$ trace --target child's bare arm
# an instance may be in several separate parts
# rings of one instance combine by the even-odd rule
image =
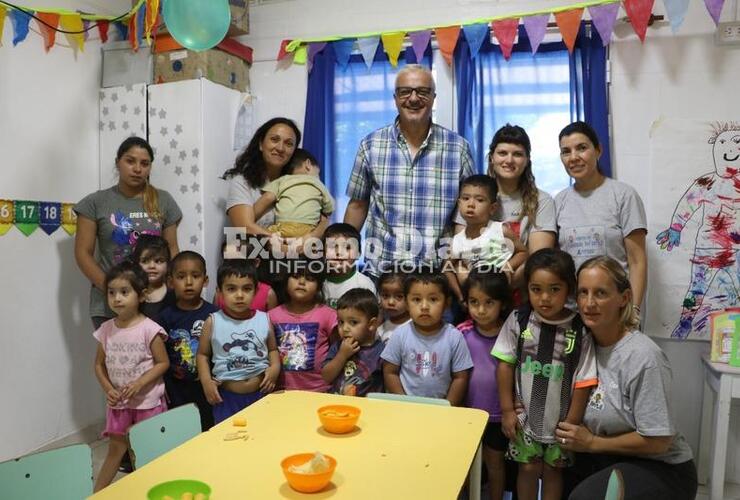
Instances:
[[[458,264],[458,260],[449,260],[445,261],[444,267],[445,271],[444,273],[446,277],[451,290],[454,295],[461,304],[464,302],[460,285],[457,274]]]
[[[514,439],[518,424],[518,420],[514,405],[514,365],[503,361],[499,360],[497,371],[497,379],[499,395],[499,399],[502,410],[502,430],[508,439]]]
[[[383,366],[383,372],[385,389],[388,393],[404,395],[406,394],[403,388],[400,378],[400,366],[391,363],[387,361],[384,361]]]
[[[328,383],[333,382],[342,372],[346,363],[354,354],[360,350],[359,343],[351,337],[346,337],[343,340],[334,358],[327,362],[325,366],[322,369],[321,375],[323,380]]]
[[[165,373],[169,367],[170,363],[166,350],[164,341],[161,335],[157,334],[152,340],[150,346],[152,353],[154,365],[133,382],[125,387],[120,396],[124,399],[128,399],[138,394],[143,388],[161,378]]]
[[[514,244],[514,251],[512,257],[509,259],[508,264],[510,266],[512,275],[520,267],[524,264],[528,256],[527,250],[525,246],[508,225],[503,225],[503,235]]]
[[[260,198],[256,201],[252,207],[253,211],[253,216],[255,220],[259,220],[272,206],[274,206],[277,200],[276,194],[271,192],[263,192]]]
[[[453,372],[450,386],[448,390],[446,398],[452,406],[462,406],[467,389],[470,370],[464,370],[457,372]]]
[[[272,392],[275,389],[276,383],[280,373],[281,365],[277,344],[272,324],[269,324],[267,342],[269,365],[265,372],[265,375],[260,385],[260,391],[264,393]]]
[[[205,322],[202,329],[198,350],[196,356],[196,366],[198,371],[198,375],[205,395],[208,402],[213,405],[222,402],[218,389],[218,383],[212,377],[210,369],[210,362],[212,354],[211,345],[212,329],[213,321],[210,316]]]
[[[575,388],[571,398],[570,407],[567,415],[565,421],[569,423],[579,425],[582,421],[590,394],[592,387]]]
[[[113,385],[109,378],[105,364],[105,353],[100,343],[98,343],[94,367],[96,377],[106,395],[107,402],[109,406],[115,406],[119,401],[121,397],[120,391],[116,388]]]

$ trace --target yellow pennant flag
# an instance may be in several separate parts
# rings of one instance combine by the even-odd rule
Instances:
[[[2,45],[2,41],[4,24],[6,15],[6,8],[1,5],[0,6],[0,48]]]
[[[12,200],[0,200],[0,236],[5,234],[13,227],[14,221],[14,205]]]
[[[295,49],[293,62],[296,64],[306,64],[307,60],[307,45],[303,44]]]
[[[60,25],[63,30],[79,32],[81,33],[65,33],[66,38],[72,47],[76,50],[84,51],[84,33],[82,33],[84,26],[80,14],[69,14],[60,16]]]
[[[74,235],[76,231],[77,216],[74,210],[74,203],[62,203],[61,207],[62,213],[62,221],[61,225],[64,230],[70,235]]]
[[[405,36],[405,32],[394,32],[392,33],[387,33],[381,34],[381,38],[384,50],[388,56],[390,62],[393,67],[397,67],[399,55],[402,48]]]

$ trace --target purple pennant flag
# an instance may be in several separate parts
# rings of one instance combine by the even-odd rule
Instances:
[[[357,40],[359,49],[369,70],[372,66],[377,49],[380,40],[380,36],[374,36],[372,37],[360,38]]]
[[[10,16],[14,32],[14,34],[12,42],[14,46],[23,41],[27,37],[29,30],[29,22],[31,18],[26,12],[15,9],[11,9],[8,15]]]
[[[90,25],[90,21],[85,19],[82,20],[83,24],[84,33],[83,36],[85,41],[87,41],[89,37],[89,32],[88,30]]]
[[[664,0],[663,2],[674,34],[678,31],[679,27],[683,24],[688,7],[689,0]]]
[[[588,7],[588,9],[592,22],[599,34],[602,40],[604,46],[608,45],[611,39],[614,26],[618,13],[620,5],[619,3],[614,3],[610,4],[596,5]]]
[[[547,14],[536,16],[523,17],[523,24],[531,44],[532,53],[535,54],[537,51],[539,46],[544,38],[550,15]]]
[[[349,62],[351,54],[354,44],[354,39],[341,39],[343,40],[332,41],[332,47],[336,57],[337,62],[343,70],[346,68]]]
[[[462,28],[469,47],[471,58],[474,59],[479,51],[482,44],[486,37],[490,36],[489,31],[489,27],[487,23],[482,24],[464,25]]]
[[[416,59],[417,63],[420,63],[426,50],[429,45],[431,39],[432,31],[430,30],[423,30],[425,31],[414,32],[409,34],[409,36]]]
[[[716,25],[719,23],[721,12],[724,4],[724,0],[705,0],[705,5]]]
[[[312,70],[314,58],[320,52],[326,47],[327,43],[325,42],[313,42],[308,44],[307,51],[307,68],[309,72]]]

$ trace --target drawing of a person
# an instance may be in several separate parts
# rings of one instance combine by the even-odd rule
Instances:
[[[714,172],[703,175],[696,179],[683,195],[677,205],[669,228],[657,235],[656,242],[663,249],[670,251],[680,244],[681,232],[690,219],[698,212],[701,219],[692,257],[691,282],[682,305],[681,319],[670,336],[685,339],[697,325],[693,325],[695,318],[713,281],[721,273],[718,279],[731,287],[730,296],[724,295],[724,302],[734,301],[740,290],[740,265],[737,260],[740,247],[740,227],[737,213],[740,208],[740,122],[716,123],[713,133],[708,142],[713,145]],[[724,308],[727,304],[723,303],[712,309]]]

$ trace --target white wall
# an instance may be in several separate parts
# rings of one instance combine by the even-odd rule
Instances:
[[[642,45],[628,24],[618,24],[611,47],[611,84],[610,88],[613,156],[617,178],[636,187],[647,203],[651,194],[645,169],[649,164],[649,130],[653,121],[662,116],[704,119],[740,119],[740,102],[737,98],[737,83],[740,79],[740,47],[716,47],[713,40],[714,26],[702,2],[691,2],[684,25],[677,35],[673,35],[667,20],[649,28],[646,43]],[[256,7],[251,12],[251,34],[243,39],[255,49],[256,60],[251,75],[252,89],[260,104],[256,122],[282,113],[302,124],[305,110],[306,76],[305,66],[278,68],[275,60],[282,38],[319,38],[323,36],[388,31],[427,25],[440,25],[486,17],[531,11],[569,3],[560,1],[514,1],[484,2],[477,0],[433,0],[354,2],[339,0],[290,0]],[[698,356],[709,348],[706,343],[658,340],[671,360],[674,374],[674,405],[679,428],[686,436],[694,449],[698,450],[702,373]],[[728,457],[728,472],[735,481],[740,481],[740,457]],[[722,19],[733,19],[738,8],[738,0],[727,0]],[[740,428],[740,408],[735,408],[736,417],[730,427]],[[663,2],[656,2],[653,13],[662,14]],[[654,186],[655,195],[659,195],[659,188]]]
[[[0,315],[3,319],[0,353],[0,400],[4,403],[0,416],[0,461],[25,453],[99,422],[104,417],[104,400],[92,370],[95,344],[88,316],[88,286],[75,265],[73,253],[73,239],[60,228],[49,237],[39,228],[28,238],[13,227],[0,241],[1,266]],[[41,37],[31,31],[26,41],[13,48],[11,23],[7,18],[0,53],[0,150],[2,154],[2,176],[0,198],[72,202],[99,188],[97,117],[101,59],[97,42],[91,42],[76,59],[69,48],[55,47],[45,55]],[[80,9],[110,14],[123,12],[131,3],[121,0],[97,7],[90,2],[69,1],[55,2],[59,8]],[[38,2],[25,1],[20,4],[38,6]],[[67,44],[61,35],[58,41]]]

